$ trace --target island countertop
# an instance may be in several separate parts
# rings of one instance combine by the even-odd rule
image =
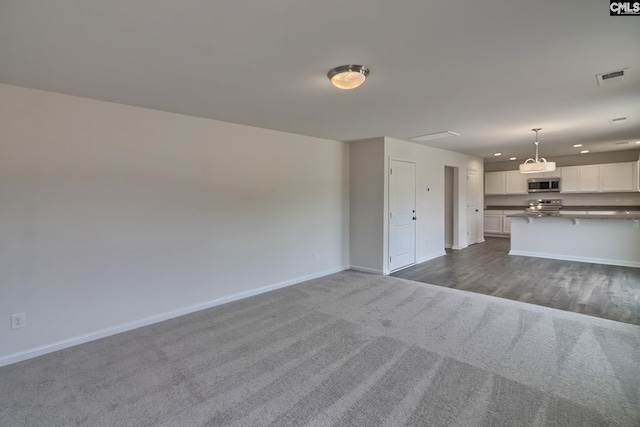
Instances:
[[[640,211],[563,211],[558,214],[548,214],[532,212],[515,213],[507,216],[511,218],[511,244],[510,255],[516,255],[623,266],[640,268]]]
[[[507,215],[507,217],[540,218],[555,218],[578,219],[598,219],[621,220],[640,220],[640,211],[561,211],[556,214],[552,214],[537,212],[526,212]]]
[[[640,213],[640,205],[601,205],[597,206],[591,205],[566,205],[562,207],[562,211],[572,211],[570,212],[581,211],[598,212],[605,211],[634,211]],[[524,210],[529,206],[519,205],[487,205],[485,210]]]

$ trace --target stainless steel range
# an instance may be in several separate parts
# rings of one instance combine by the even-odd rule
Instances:
[[[527,213],[533,213],[537,214],[541,216],[559,216],[562,205],[562,199],[533,199],[528,201],[528,207],[525,209]]]

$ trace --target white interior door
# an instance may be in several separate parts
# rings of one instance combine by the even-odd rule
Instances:
[[[389,174],[389,270],[395,270],[415,263],[416,219],[415,202],[416,198],[415,191],[415,163],[391,160]]]
[[[474,244],[478,242],[478,222],[479,208],[477,203],[478,197],[478,171],[473,169],[468,169],[467,174],[467,244]]]

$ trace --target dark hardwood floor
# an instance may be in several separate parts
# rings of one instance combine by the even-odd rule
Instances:
[[[600,317],[633,324],[640,325],[640,268],[624,267],[508,255],[511,240],[504,238],[486,238],[486,242],[473,245],[462,250],[447,251],[447,255],[395,272],[392,276],[420,282],[470,291]]]

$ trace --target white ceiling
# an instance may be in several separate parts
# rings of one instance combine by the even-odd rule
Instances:
[[[392,0],[108,0],[0,0],[0,82],[4,83],[342,141],[382,136],[402,139],[447,130],[462,134],[458,137],[433,141],[426,144],[495,160],[492,153],[503,152],[502,160],[515,155],[521,160],[534,154],[532,127],[540,127],[541,155],[550,158],[579,152],[572,144],[581,143],[593,152],[640,148],[640,85],[640,16],[609,16],[608,2],[598,0],[465,0],[458,1]],[[365,84],[352,92],[333,88],[325,75],[330,68],[350,63],[363,64],[372,70]],[[623,83],[598,87],[595,74],[629,67],[630,74]],[[611,124],[610,118],[628,117],[625,123]]]

